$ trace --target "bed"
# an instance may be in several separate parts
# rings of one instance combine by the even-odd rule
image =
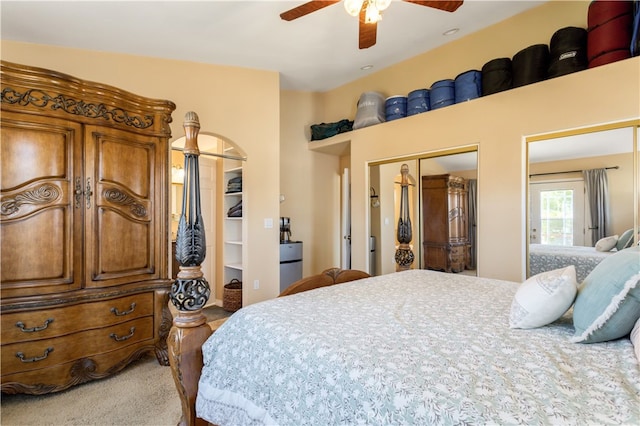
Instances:
[[[529,264],[530,276],[567,266],[574,265],[576,269],[576,274],[578,282],[582,282],[592,269],[605,258],[617,251],[597,251],[595,247],[575,246],[568,246],[540,244],[530,244],[529,249]]]
[[[570,276],[574,292],[569,294],[569,302],[552,321],[529,329],[511,328],[511,320],[527,318],[528,304],[518,298],[527,284],[535,283],[545,295],[555,295],[554,270],[520,283],[426,270],[410,270],[374,277],[347,274],[354,280],[337,283],[341,271],[334,271],[334,282],[317,287],[303,283],[299,292],[243,307],[213,331],[201,311],[210,294],[197,261],[203,257],[199,236],[199,201],[196,195],[184,209],[177,238],[185,237],[178,276],[169,295],[178,312],[167,340],[171,369],[182,404],[181,424],[254,425],[317,425],[578,424],[640,424],[640,360],[629,337],[640,323],[640,247],[624,250],[604,261],[590,273],[573,305],[577,284],[572,266],[562,270],[560,277]],[[198,117],[186,119],[187,141],[185,152],[185,185],[195,185],[188,191],[198,195],[196,127]],[[575,320],[592,310],[581,307],[593,297],[616,305],[595,331]],[[596,336],[600,343],[573,343],[579,333],[579,341]],[[596,287],[596,293],[587,292],[588,282],[607,284]]]
[[[508,328],[509,309],[518,283],[421,270],[411,270],[323,288],[248,306],[234,314],[203,345],[204,362],[196,403],[196,415],[218,425],[263,424],[298,425],[325,424],[587,424],[595,423],[634,424],[640,422],[640,370],[629,339],[588,345],[569,342],[573,329],[570,314],[547,327],[525,330]]]

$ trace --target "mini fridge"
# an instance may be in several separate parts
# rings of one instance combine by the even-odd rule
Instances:
[[[280,242],[280,293],[288,287],[294,282],[302,278],[302,264],[303,244],[299,241]]]

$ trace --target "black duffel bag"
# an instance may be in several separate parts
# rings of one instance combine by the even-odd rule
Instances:
[[[347,119],[344,119],[334,123],[324,123],[311,125],[311,141],[319,140],[334,136],[340,133],[347,132],[353,130],[353,124],[354,122]]]

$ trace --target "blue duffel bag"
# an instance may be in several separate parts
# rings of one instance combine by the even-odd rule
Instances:
[[[430,89],[430,109],[433,110],[454,104],[455,102],[455,84],[453,80],[449,79],[445,79],[433,83]]]
[[[480,97],[482,94],[482,75],[481,71],[475,70],[470,70],[458,75],[455,79],[455,103],[459,103]]]

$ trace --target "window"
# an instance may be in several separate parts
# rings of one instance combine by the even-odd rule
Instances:
[[[574,191],[569,189],[561,190],[539,191],[540,203],[540,243],[545,244],[566,245],[570,246],[573,245],[573,219],[574,213],[573,209]]]
[[[531,224],[530,235],[530,242],[534,243],[571,246],[584,244],[584,181],[565,181],[563,182],[554,182],[534,183],[530,185],[531,208],[530,217]]]

